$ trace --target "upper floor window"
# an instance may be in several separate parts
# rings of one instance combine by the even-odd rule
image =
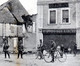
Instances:
[[[56,24],[57,22],[57,11],[53,9],[50,9],[49,12],[49,24]]]
[[[62,12],[61,16],[62,15],[61,19],[62,23],[69,23],[70,22],[70,18],[69,14],[70,16],[69,12],[70,13],[68,8],[64,8],[60,11]]]
[[[48,20],[48,24],[57,24],[57,17],[62,17],[61,18],[61,23],[69,23],[70,21],[70,20],[69,16],[70,18],[69,13],[70,13],[68,8],[69,6],[69,4],[67,3],[50,3],[49,6],[49,12],[48,16],[49,14]],[[57,13],[57,12],[61,14],[61,15],[62,16],[58,16]],[[60,12],[61,9],[61,13]]]

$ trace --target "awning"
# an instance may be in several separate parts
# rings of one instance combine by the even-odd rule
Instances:
[[[76,29],[42,29],[42,33],[76,33]]]

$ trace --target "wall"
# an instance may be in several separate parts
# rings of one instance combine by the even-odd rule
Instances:
[[[76,41],[78,49],[80,49],[80,3],[76,3],[76,30],[77,28],[76,35]]]
[[[40,27],[41,24],[43,27],[43,29],[60,29],[58,28],[63,29],[76,29],[76,41],[78,49],[80,49],[80,1],[79,0],[75,1],[77,0],[38,0],[38,9],[37,20],[36,25],[37,23],[37,40],[36,40],[38,45],[39,41],[40,37],[38,37],[43,35],[39,33],[38,30]],[[61,21],[60,15],[61,16],[60,12],[61,14],[60,10],[62,9],[58,9],[58,14],[57,12],[58,16],[57,18],[58,18],[57,22],[58,20],[57,24],[53,25],[47,24],[48,22],[48,8],[49,10],[48,4],[51,3],[58,3],[62,2],[60,3],[65,2],[69,2],[70,14],[70,22],[72,23],[68,24],[61,24],[60,25]],[[41,23],[42,20],[42,25]],[[42,38],[43,38],[43,37],[42,36]]]
[[[61,24],[61,8],[55,8],[57,11],[57,24],[48,24],[48,17],[49,19],[48,15],[49,16],[48,12],[49,8],[48,5],[43,5],[43,10],[44,8],[43,12],[43,16],[44,14],[43,19],[44,23],[43,24],[44,29],[54,29],[52,28],[56,29],[61,28],[61,29],[64,28],[62,29],[67,28],[76,28],[76,15],[75,17],[76,13],[76,10],[75,3],[71,3],[69,4],[70,12],[70,23],[68,24]]]
[[[38,30],[43,28],[43,7],[44,6],[40,5],[38,6],[37,7],[37,12],[38,12],[36,20],[36,47],[38,43],[39,44],[40,44],[39,40],[42,39],[43,41],[43,36],[41,32]]]
[[[45,4],[54,3],[58,2],[56,3],[65,2],[70,2],[71,3],[80,2],[80,0],[38,0],[38,3],[36,4]]]

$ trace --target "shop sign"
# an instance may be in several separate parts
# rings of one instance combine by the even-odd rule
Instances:
[[[76,33],[76,29],[42,29],[42,33]]]

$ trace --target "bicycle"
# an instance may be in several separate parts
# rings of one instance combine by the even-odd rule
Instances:
[[[55,62],[57,58],[60,62],[65,62],[67,58],[67,55],[63,52],[59,50],[56,50],[54,53],[54,60]],[[52,59],[51,53],[52,52],[48,50],[48,52],[47,50],[44,56],[44,58],[45,62],[50,63]]]
[[[44,57],[42,52],[41,51],[37,51],[36,54],[36,59],[42,59]]]
[[[43,59],[43,49],[44,51],[43,46],[38,46],[37,49],[36,55],[36,59]]]
[[[36,59],[41,59],[41,55],[43,60],[44,59],[45,62],[50,63],[52,59],[51,52],[51,50],[44,50],[43,54],[41,51],[37,51],[36,54],[37,55]],[[67,55],[65,53],[58,50],[57,49],[54,53],[54,60],[55,62],[57,58],[60,62],[65,62],[67,58]]]

